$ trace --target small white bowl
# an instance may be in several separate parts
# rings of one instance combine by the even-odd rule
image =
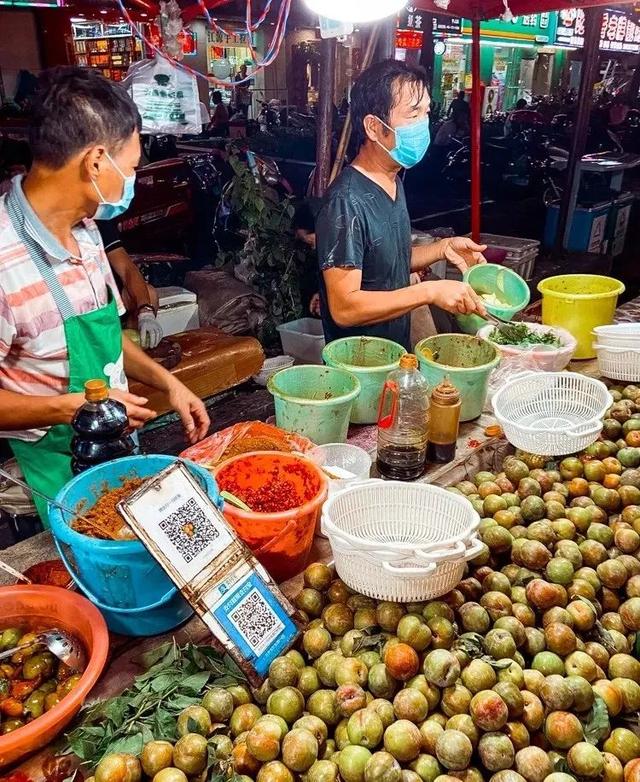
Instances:
[[[544,345],[525,347],[520,347],[493,343],[488,336],[493,333],[494,325],[488,324],[479,330],[477,336],[486,339],[496,346],[506,359],[516,359],[527,361],[527,357],[530,357],[531,369],[549,372],[559,372],[566,368],[575,353],[577,346],[577,341],[568,330],[558,327],[552,327],[534,323],[526,323],[532,332],[542,333],[552,331],[559,339],[562,345],[559,349]]]
[[[260,386],[266,387],[269,380],[274,374],[281,370],[289,368],[293,366],[296,360],[292,357],[287,355],[283,355],[272,358],[266,359],[260,372],[253,376],[253,380]]]

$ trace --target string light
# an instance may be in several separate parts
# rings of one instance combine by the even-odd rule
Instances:
[[[268,1],[267,5],[257,22],[253,25],[251,10],[251,0],[247,0],[247,9],[246,24],[248,41],[247,42],[254,64],[253,72],[245,78],[234,81],[223,80],[207,76],[176,60],[158,47],[137,27],[124,5],[123,0],[116,0],[121,12],[133,31],[155,55],[164,59],[176,67],[190,74],[207,82],[213,82],[220,86],[232,88],[250,81],[257,73],[272,64],[277,57],[283,43],[292,3],[292,0],[281,0],[274,32],[270,43],[263,59],[259,60],[251,41],[252,33],[256,31],[264,21],[272,4],[272,0]],[[223,28],[219,27],[210,15],[203,0],[198,0],[199,5],[204,9],[207,21],[213,29],[225,35],[229,35]]]

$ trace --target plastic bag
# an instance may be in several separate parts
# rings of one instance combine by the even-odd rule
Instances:
[[[187,449],[180,454],[181,458],[189,459],[203,466],[208,469],[212,469],[222,462],[226,452],[235,444],[247,439],[258,441],[264,441],[265,446],[271,441],[279,445],[282,450],[306,453],[312,450],[315,446],[309,439],[296,434],[287,432],[274,426],[258,421],[250,421],[236,424],[209,437],[197,444]],[[254,450],[268,450],[268,447],[257,447]]]
[[[199,93],[196,77],[162,58],[157,58],[138,63],[130,69],[123,83],[139,110],[142,120],[142,133],[160,135],[171,135],[178,136],[187,134],[198,135],[202,130]]]

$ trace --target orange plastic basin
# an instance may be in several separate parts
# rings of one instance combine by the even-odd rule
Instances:
[[[13,625],[39,628],[56,627],[67,631],[82,641],[88,656],[87,667],[78,684],[59,704],[32,722],[0,738],[0,768],[44,747],[58,735],[78,712],[102,672],[106,662],[109,646],[109,638],[106,624],[100,612],[85,598],[73,592],[58,587],[30,585],[16,585],[0,588],[0,628],[7,628]]]
[[[240,455],[225,462],[213,472],[220,491],[226,491],[242,498],[242,490],[250,489],[258,492],[274,481],[291,481],[299,506],[287,511],[270,513],[245,512],[226,502],[223,513],[241,538],[278,583],[299,574],[306,564],[313,542],[316,524],[320,517],[322,506],[327,496],[327,481],[319,468],[307,459],[278,452],[263,452]]]

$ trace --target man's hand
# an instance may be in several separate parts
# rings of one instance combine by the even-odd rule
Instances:
[[[201,440],[207,435],[210,424],[210,419],[203,401],[177,380],[170,389],[168,395],[171,406],[177,412],[181,419],[189,442],[193,444]]]
[[[467,283],[448,280],[423,283],[427,296],[427,303],[435,305],[450,313],[466,315],[475,314],[482,316],[486,316],[486,310],[481,298]]]
[[[442,240],[443,245],[442,254],[444,258],[463,273],[473,266],[482,263],[486,263],[483,253],[488,247],[485,245],[479,245],[474,242],[468,237],[455,237]]]
[[[134,395],[128,392],[122,391],[118,389],[110,389],[109,394],[110,398],[116,399],[125,405],[130,425],[134,429],[138,429],[143,428],[144,424],[156,417],[156,413],[152,410],[146,407],[148,399]]]
[[[321,307],[320,294],[316,292],[311,299],[309,306],[309,310],[310,314],[317,317],[321,317]]]
[[[163,331],[155,314],[152,310],[144,308],[140,313],[137,321],[140,338],[140,344],[143,349],[148,348],[152,349],[156,347],[163,338]]]

